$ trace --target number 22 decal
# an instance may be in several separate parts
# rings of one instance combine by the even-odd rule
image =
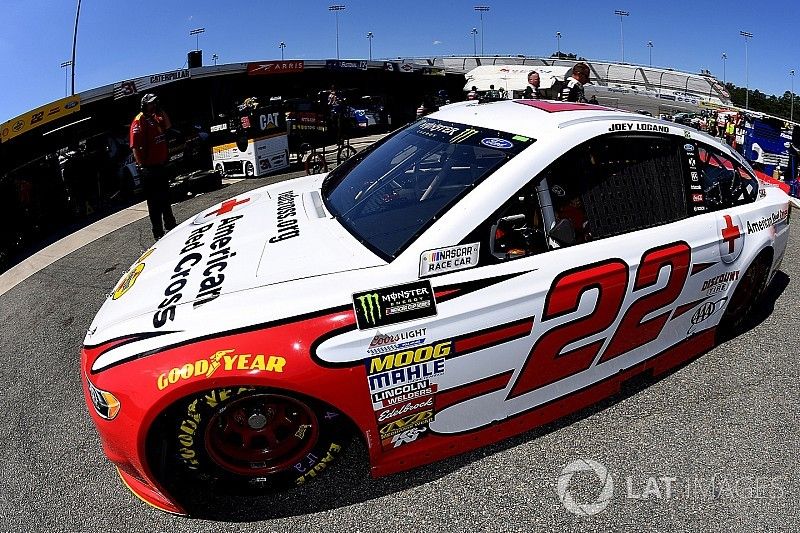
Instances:
[[[565,346],[602,332],[611,326],[619,314],[627,291],[629,266],[619,258],[584,266],[564,272],[554,280],[546,297],[542,317],[542,324],[577,311],[584,293],[597,288],[597,298],[594,309],[587,315],[554,327],[543,334],[535,343],[506,399],[511,399],[590,368],[606,340],[604,336],[584,346],[564,352]],[[665,286],[635,300],[628,308],[602,356],[598,365],[650,342],[658,338],[666,324],[672,311],[671,306],[678,298],[688,277],[691,260],[691,248],[687,243],[681,241],[651,249],[643,254],[632,289],[635,294],[655,285],[662,269],[669,266],[669,276]],[[661,313],[644,320],[645,315],[664,309]]]

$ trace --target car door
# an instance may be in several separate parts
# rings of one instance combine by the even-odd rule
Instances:
[[[709,228],[691,223],[685,161],[679,139],[653,135],[599,137],[568,152],[475,229],[461,244],[481,243],[480,268],[430,278],[439,291],[471,285],[483,288],[455,298],[450,312],[445,294],[438,318],[459,330],[447,332],[454,335],[453,353],[447,357],[447,368],[438,385],[437,414],[430,427],[434,433],[455,434],[480,428],[534,409],[613,376],[624,369],[641,364],[687,336],[687,332],[671,323],[675,314],[694,297],[687,290],[694,263],[705,254],[703,241]],[[532,214],[521,212],[524,203],[534,203]],[[536,226],[536,210],[546,232]]]

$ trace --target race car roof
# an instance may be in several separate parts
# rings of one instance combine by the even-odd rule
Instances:
[[[628,121],[638,123],[645,122],[669,126],[673,133],[678,133],[682,130],[687,138],[697,138],[727,154],[745,166],[750,167],[740,155],[720,140],[687,126],[634,113],[592,104],[541,100],[527,100],[519,99],[481,103],[474,101],[462,102],[445,106],[430,116],[442,120],[532,137],[536,139],[542,139],[567,126],[588,122],[605,121]]]
[[[606,117],[611,120],[619,120],[629,117],[633,120],[642,121],[642,115],[591,104],[540,100],[504,100],[487,103],[479,103],[475,101],[463,102],[442,107],[439,111],[432,115],[433,118],[490,129],[495,129],[511,133],[524,135],[539,139],[544,134],[566,123],[581,119],[601,119]]]

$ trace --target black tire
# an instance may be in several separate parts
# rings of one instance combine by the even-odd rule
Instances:
[[[159,440],[164,450],[158,455],[165,483],[193,501],[212,499],[214,494],[265,492],[284,489],[311,481],[326,470],[342,453],[352,438],[352,427],[348,419],[338,411],[313,399],[281,391],[249,387],[213,389],[187,398],[174,405],[162,418],[151,434],[150,446],[158,447]]]
[[[772,261],[771,251],[765,251],[758,255],[745,272],[727,304],[725,311],[718,327],[717,339],[721,342],[732,338],[743,331],[743,327],[757,305],[766,288]]]
[[[255,171],[253,163],[247,160],[244,164],[244,174],[247,178],[251,178],[255,176]]]
[[[357,153],[356,149],[350,145],[344,145],[339,148],[337,155],[337,164],[340,164],[347,160],[353,156]]]
[[[305,162],[305,170],[307,175],[318,174],[323,173],[328,171],[328,164],[323,154],[319,152],[312,152],[307,158]]]

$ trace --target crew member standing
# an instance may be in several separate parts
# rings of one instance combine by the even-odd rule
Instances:
[[[587,102],[585,97],[583,85],[589,82],[590,70],[588,65],[583,62],[577,62],[573,68],[572,75],[567,84],[563,89],[561,93],[561,100],[571,102]]]
[[[141,111],[132,121],[130,129],[130,143],[145,193],[153,234],[157,241],[164,235],[164,230],[169,231],[176,226],[176,221],[171,209],[169,198],[169,187],[170,177],[166,167],[169,156],[166,131],[172,127],[169,117],[158,107],[158,97],[149,93],[143,96],[141,102]]]
[[[527,79],[528,85],[525,90],[524,95],[525,99],[537,99],[541,98],[540,93],[540,75],[536,70],[529,72]]]

